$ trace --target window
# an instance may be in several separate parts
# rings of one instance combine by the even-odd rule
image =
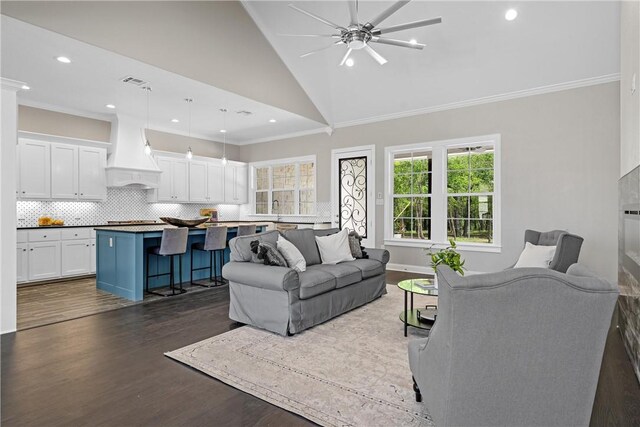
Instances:
[[[456,241],[464,242],[493,243],[493,210],[494,150],[492,146],[477,146],[475,147],[465,147],[451,148],[447,150],[447,189],[448,193],[447,208],[447,237]]]
[[[391,147],[385,148],[386,156],[385,179],[387,187],[385,206],[385,244],[394,245],[423,246],[447,244],[448,240],[454,240],[460,245],[486,250],[499,249],[499,149],[500,139],[499,135]]]
[[[394,237],[402,238],[431,240],[431,205],[432,167],[432,151],[410,151],[410,152],[394,154],[393,213],[393,229]]]
[[[252,177],[253,213],[257,215],[315,215],[316,202],[315,189],[316,170],[315,165],[315,155],[296,159],[285,159],[266,162],[253,163],[251,167]]]

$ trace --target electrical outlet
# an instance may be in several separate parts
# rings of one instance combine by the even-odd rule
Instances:
[[[113,247],[113,238],[110,237],[109,240],[109,247]]]

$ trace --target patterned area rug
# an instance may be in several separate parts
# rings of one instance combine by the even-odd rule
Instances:
[[[429,426],[433,424],[423,404],[415,403],[408,361],[407,342],[413,338],[427,335],[422,331],[409,327],[409,338],[403,337],[403,324],[398,318],[403,306],[403,292],[394,285],[387,285],[388,294],[373,302],[292,337],[284,337],[248,326],[240,328],[165,354],[169,357],[186,364],[245,392],[325,426]],[[416,306],[434,302],[434,298],[415,296]]]

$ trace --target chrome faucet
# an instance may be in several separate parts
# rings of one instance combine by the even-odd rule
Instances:
[[[272,213],[275,211],[277,215],[277,220],[279,223],[280,219],[280,216],[279,201],[276,199],[275,198],[272,202]]]

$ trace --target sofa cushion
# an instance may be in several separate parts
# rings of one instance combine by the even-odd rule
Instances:
[[[354,266],[348,265],[350,263],[346,262],[345,263],[335,264],[320,264],[309,267],[310,270],[319,271],[332,275],[336,280],[336,288],[340,288],[362,281],[362,274],[361,270]]]
[[[255,235],[236,237],[230,240],[229,245],[231,251],[230,260],[238,262],[248,262],[252,261],[252,255],[254,255],[251,250],[250,242],[257,240],[262,243],[263,242],[269,243],[276,247],[277,237],[279,236],[279,232],[275,230],[266,232]]]
[[[338,228],[331,228],[327,229],[314,229],[313,231],[315,236],[320,237],[322,237],[330,235],[337,233],[342,230]]]
[[[372,259],[355,259],[357,260],[346,262],[339,265],[346,265],[353,266],[359,269],[362,273],[362,278],[365,279],[379,275],[384,273],[384,265],[379,261]]]
[[[297,249],[301,252],[305,259],[307,266],[321,263],[320,255],[317,246],[316,246],[314,230],[310,229],[292,229],[284,232],[283,234],[286,239],[296,246]]]
[[[336,288],[336,278],[328,272],[316,269],[309,268],[304,272],[297,273],[299,274],[300,289],[299,294],[300,299],[307,299],[332,290]]]

